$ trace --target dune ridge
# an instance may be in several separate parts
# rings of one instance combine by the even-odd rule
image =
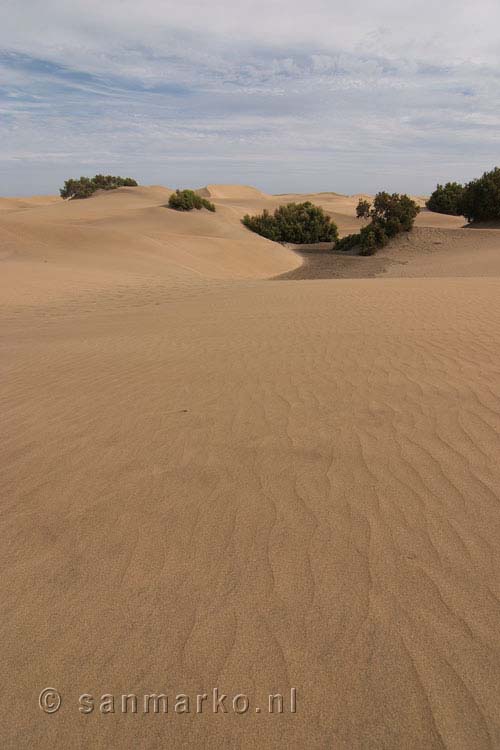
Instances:
[[[173,211],[166,206],[172,190],[161,186],[141,187],[99,192],[87,199],[66,202],[55,199],[43,203],[23,201],[23,211],[17,205],[1,213],[0,232],[4,300],[12,304],[30,304],[44,301],[70,299],[87,294],[95,295],[115,287],[135,289],[152,283],[168,288],[178,288],[207,279],[267,278],[298,266],[301,260],[284,248],[248,232],[233,211],[221,204],[215,216],[203,210],[187,213]]]
[[[265,193],[251,186],[241,185],[232,185],[212,184],[198,190],[199,194],[210,198],[223,200],[232,199],[240,200],[251,199],[265,199],[270,197]]]
[[[0,211],[2,325],[0,329],[3,435],[1,450],[2,680],[15,697],[1,723],[4,747],[69,748],[192,748],[388,750],[487,750],[500,747],[500,388],[500,231],[462,229],[462,219],[421,213],[414,234],[387,249],[373,278],[353,278],[353,264],[373,259],[350,258],[339,279],[277,281],[269,278],[297,270],[303,261],[294,251],[250,234],[239,222],[243,213],[277,205],[284,199],[237,186],[207,186],[218,211],[181,214],[166,208],[169,188],[125,188],[71,203],[23,200]],[[247,693],[251,707],[246,715],[202,713],[83,715],[78,710],[78,695],[205,693],[216,687],[225,694]],[[355,226],[355,197],[319,194],[315,198],[337,219],[343,234]],[[268,694],[287,694],[297,689],[297,713],[268,714]],[[45,715],[37,705],[39,692],[50,684],[64,696],[58,715]]]

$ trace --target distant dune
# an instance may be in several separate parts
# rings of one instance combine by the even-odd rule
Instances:
[[[100,192],[87,199],[66,202],[58,199],[12,201],[0,214],[3,297],[12,303],[28,304],[65,298],[72,299],[106,290],[143,287],[152,284],[185,289],[191,283],[198,284],[200,279],[216,279],[267,278],[286,271],[300,264],[300,259],[281,246],[254,235],[241,225],[240,218],[244,211],[235,212],[221,203],[215,215],[204,210],[187,213],[177,212],[166,207],[171,190],[162,186],[128,188]],[[223,186],[221,192],[231,193],[231,186]]]
[[[62,202],[61,198],[57,196],[30,196],[32,197],[14,198],[10,198],[0,197],[0,211],[5,210],[11,211],[14,210],[23,210],[39,206],[45,206]]]
[[[323,206],[338,224],[341,234],[358,231],[360,224],[354,213],[360,195],[346,196],[334,193],[276,196],[267,195],[252,187],[231,185],[210,185],[198,191],[215,202],[218,212],[195,211],[186,214],[166,208],[172,189],[159,186],[124,187],[111,191],[100,191],[87,200],[64,201],[51,196],[17,199],[0,199],[0,234],[4,299],[12,303],[27,304],[99,293],[103,289],[144,287],[154,281],[155,285],[180,289],[205,279],[263,279],[287,273],[301,265],[301,259],[289,250],[249,232],[240,222],[244,213],[260,212],[264,207],[272,210],[285,201],[311,200]],[[461,227],[464,219],[433,214],[425,210],[417,219],[417,226],[428,226],[443,230]],[[413,252],[412,275],[420,275],[418,252]],[[471,255],[471,265],[481,265],[480,259]]]
[[[500,747],[500,229],[463,229],[463,219],[421,212],[416,228],[373,258],[329,256],[328,278],[298,280],[305,271],[300,254],[250,233],[240,222],[243,214],[306,198],[325,206],[344,234],[360,227],[354,213],[358,197],[335,194],[269,196],[251,187],[209,185],[200,192],[214,201],[217,210],[180,213],[165,207],[172,190],[162,187],[125,188],[66,203],[57,198],[0,199],[0,260],[2,396],[1,530],[2,682],[12,697],[1,728],[4,748],[239,748],[243,750],[291,749],[484,750]],[[82,715],[77,708],[81,693],[123,695],[169,694],[170,715]],[[251,707],[245,716],[202,714],[175,715],[175,694],[211,694],[214,688],[230,696],[248,694]],[[48,717],[37,706],[39,692],[50,685],[64,696],[59,714]],[[268,715],[269,694],[285,694],[285,713]],[[291,688],[297,690],[297,713],[289,711]]]
[[[213,199],[226,200],[230,200],[234,199],[239,201],[249,199],[267,199],[271,197],[256,188],[250,186],[236,185],[208,185],[198,191],[200,195]]]

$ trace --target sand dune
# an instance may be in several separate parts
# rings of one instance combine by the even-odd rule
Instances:
[[[209,185],[198,190],[199,194],[212,199],[227,200],[235,199],[239,201],[250,199],[268,199],[271,197],[256,188],[250,186],[236,185]]]
[[[1,213],[0,234],[4,299],[11,304],[30,304],[99,294],[103,289],[157,287],[177,289],[198,283],[200,279],[268,278],[299,265],[300,260],[284,248],[252,234],[241,225],[240,218],[244,211],[237,213],[221,204],[216,215],[204,210],[190,213],[177,212],[165,207],[172,190],[162,187],[138,187],[98,193],[86,200],[66,202],[58,200],[42,205],[36,203],[28,210],[12,210]]]
[[[319,253],[318,246],[289,246],[301,254],[303,265],[280,275],[282,279],[290,280],[328,278],[370,278],[384,276],[400,278],[405,277],[449,278],[462,277],[498,277],[500,269],[500,230],[461,228],[438,228],[426,225],[426,218],[422,215],[422,220],[409,235],[404,234],[379,251],[375,256],[364,258],[348,253],[331,254],[331,245],[323,244]]]
[[[500,748],[500,390],[500,231],[460,229],[461,221],[422,213],[412,238],[388,249],[375,278],[280,281],[267,279],[296,269],[302,261],[296,253],[250,234],[239,222],[244,211],[276,205],[284,199],[230,186],[207,186],[218,212],[177,213],[164,207],[171,191],[165,188],[127,188],[75,202],[24,200],[0,213],[2,322],[0,347],[2,367],[2,681],[11,698],[1,726],[4,748],[150,748],[402,750]],[[77,708],[80,694],[146,694],[211,693],[215,687],[227,695],[248,694],[251,708],[245,715],[203,713],[169,714],[82,715]],[[332,212],[344,232],[356,223],[353,198],[321,193],[315,199]],[[297,689],[297,713],[267,714],[267,695]],[[36,704],[41,689],[58,688],[64,699],[57,715],[45,715]]]
[[[18,198],[8,198],[0,197],[0,211],[24,210],[38,206],[46,206],[55,203],[61,203],[62,199],[56,196],[30,196],[32,197]]]
[[[209,186],[205,195],[212,197],[218,205],[224,205],[233,209],[240,217],[244,212],[260,212],[265,208],[271,211],[281,204],[289,202],[302,202],[307,200],[323,207],[332,217],[337,224],[341,236],[354,232],[359,231],[360,222],[356,217],[356,207],[360,198],[369,199],[374,197],[364,193],[360,193],[350,196],[332,192],[326,192],[306,194],[298,194],[294,193],[278,195],[267,195],[253,188],[234,186]],[[413,196],[416,201],[421,208],[421,212],[417,218],[417,226],[428,226],[440,229],[453,228],[461,228],[465,223],[463,217],[446,216],[430,212],[425,207],[425,198]]]

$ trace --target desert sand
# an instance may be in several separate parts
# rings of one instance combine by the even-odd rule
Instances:
[[[500,229],[463,229],[463,220],[421,212],[414,233],[373,258],[334,257],[307,268],[300,254],[250,233],[240,224],[241,215],[302,196],[268,196],[251,187],[214,185],[202,189],[218,210],[179,214],[165,207],[171,190],[161,187],[124,188],[68,204],[56,198],[0,199],[0,251],[2,400],[1,679],[7,700],[0,729],[4,748],[152,748],[398,750],[500,748]],[[224,694],[246,693],[251,706],[244,715],[203,713],[165,714],[99,713],[101,695],[211,693],[216,686]],[[354,229],[357,198],[326,193],[309,197],[332,213],[343,234]],[[267,695],[297,689],[296,713],[268,714]],[[37,704],[41,689],[55,687],[63,697],[59,712],[46,715]],[[96,709],[88,715],[79,712],[80,694],[96,698]]]

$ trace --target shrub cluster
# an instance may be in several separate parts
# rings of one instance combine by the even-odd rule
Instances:
[[[410,231],[413,227],[414,221],[419,211],[418,205],[406,195],[392,194],[381,192],[375,196],[373,206],[368,200],[360,199],[356,211],[358,218],[370,219],[370,223],[361,229],[359,233],[349,235],[336,242],[335,250],[347,251],[359,247],[359,254],[366,256],[372,255],[380,248],[387,244],[391,238],[403,231]]]
[[[303,203],[291,203],[278,207],[272,214],[265,209],[261,214],[253,216],[245,215],[241,222],[249,229],[268,239],[278,242],[287,242],[295,244],[312,244],[320,242],[336,242],[338,237],[337,226],[321,207],[315,205],[308,201]]]
[[[187,190],[178,190],[170,195],[168,203],[169,207],[179,211],[190,211],[194,209],[201,210],[203,207],[212,212],[215,212],[215,205],[206,199],[201,197],[192,190],[185,189]]]
[[[461,214],[465,216],[469,222],[494,221],[500,220],[500,168],[497,167],[489,172],[485,172],[482,177],[476,179],[470,182],[465,186],[464,191],[461,209]]]
[[[465,216],[469,222],[493,221],[500,220],[500,168],[496,167],[492,170],[484,173],[481,177],[471,181],[464,186],[454,182],[443,185],[438,185],[426,204],[429,210],[441,213]]]
[[[79,179],[70,179],[66,180],[63,187],[60,191],[61,197],[67,199],[81,199],[89,197],[98,190],[110,190],[125,186],[136,186],[139,184],[133,179],[128,177],[124,178],[119,176],[97,174],[93,178],[83,177]]]
[[[431,211],[444,214],[458,216],[462,215],[463,209],[464,188],[461,184],[454,182],[447,182],[444,186],[439,184],[426,203],[427,208]]]

